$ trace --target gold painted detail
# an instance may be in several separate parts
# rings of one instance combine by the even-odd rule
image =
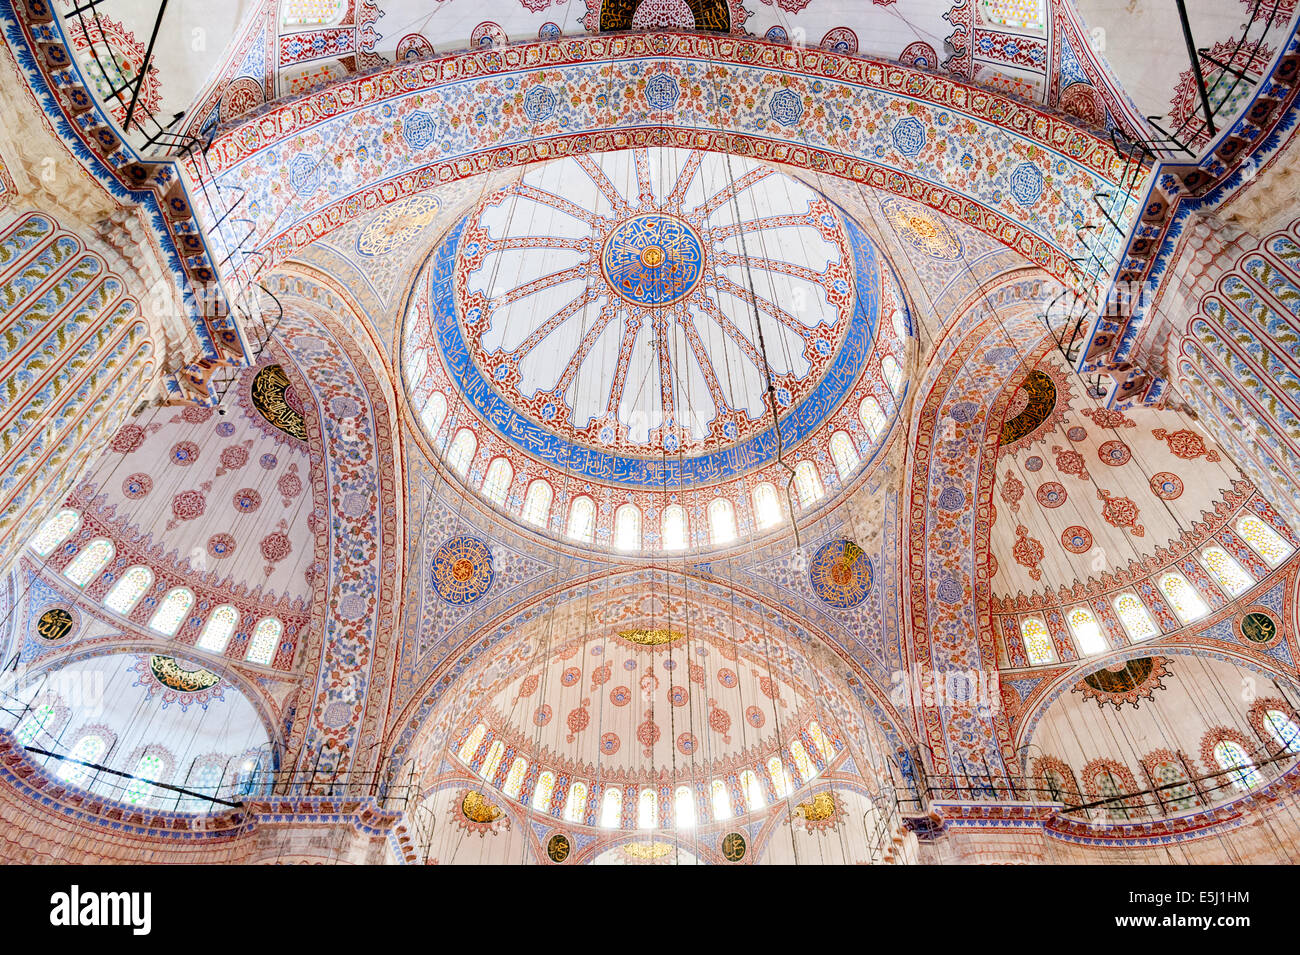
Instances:
[[[619,636],[631,642],[644,646],[662,646],[682,639],[686,636],[679,631],[662,628],[652,629],[634,629],[619,632]]]
[[[179,692],[190,693],[201,692],[211,688],[220,682],[220,676],[204,668],[184,665],[174,657],[153,654],[150,659],[150,668],[153,675],[161,684]]]
[[[654,861],[662,859],[672,853],[674,847],[670,844],[661,842],[650,842],[646,843],[631,843],[623,846],[623,851],[629,857],[641,861]]]
[[[269,423],[291,437],[307,441],[307,432],[305,422],[301,413],[290,405],[286,397],[290,383],[281,365],[271,364],[262,369],[254,376],[250,391],[253,406]]]
[[[810,822],[822,822],[830,819],[835,815],[836,807],[833,795],[829,792],[823,791],[815,795],[811,801],[798,804],[795,809],[795,814]]]
[[[490,801],[480,791],[470,791],[465,794],[462,800],[461,810],[465,817],[472,822],[483,824],[490,823],[500,818],[503,814],[502,810],[495,804]]]

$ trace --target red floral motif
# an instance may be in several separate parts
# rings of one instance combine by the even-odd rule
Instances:
[[[1068,551],[1075,554],[1081,554],[1086,552],[1092,547],[1093,537],[1086,527],[1079,525],[1072,525],[1064,530],[1061,535],[1062,546]]]
[[[179,466],[188,466],[196,462],[199,456],[199,447],[192,441],[179,441],[170,449],[170,458],[173,463]]]
[[[1131,452],[1129,448],[1122,440],[1108,440],[1100,445],[1097,452],[1100,460],[1110,466],[1120,466],[1128,462],[1131,458]]]
[[[688,673],[690,682],[702,685],[706,682],[706,673],[705,669],[701,664],[691,663],[688,666]]]
[[[277,489],[287,502],[295,498],[302,492],[303,484],[301,479],[296,472],[296,466],[291,465],[290,470],[280,476],[277,482]]]
[[[1046,508],[1052,509],[1060,506],[1067,500],[1068,494],[1065,487],[1058,482],[1047,482],[1038,488],[1036,495],[1039,504]]]
[[[1087,470],[1083,457],[1079,452],[1072,449],[1065,449],[1058,446],[1053,446],[1052,451],[1056,456],[1056,468],[1061,473],[1076,476],[1083,480],[1088,480],[1090,476]]]
[[[1149,483],[1153,494],[1164,500],[1174,500],[1183,494],[1184,486],[1182,480],[1175,474],[1171,472],[1157,472],[1151,476]]]
[[[146,434],[145,430],[139,425],[129,424],[122,427],[110,442],[110,449],[115,452],[123,454],[131,453],[139,449],[145,440]]]
[[[672,705],[680,707],[686,705],[689,701],[689,692],[685,686],[675,685],[669,689],[669,699]]]
[[[611,678],[612,670],[610,664],[606,662],[592,671],[591,676],[591,689],[595,689],[604,684]]]
[[[188,490],[179,493],[172,498],[172,512],[177,520],[191,520],[199,517],[204,513],[206,502],[204,494],[196,490]]]
[[[610,691],[609,697],[612,704],[619,707],[626,706],[631,700],[632,695],[629,687],[621,685],[614,688]]]
[[[249,488],[242,488],[236,492],[232,500],[233,505],[237,511],[247,513],[257,510],[261,503],[261,499],[260,495],[256,490]]]
[[[1042,572],[1039,566],[1044,555],[1044,550],[1040,541],[1028,536],[1028,529],[1023,525],[1018,525],[1016,529],[1017,539],[1013,547],[1013,555],[1017,563],[1027,568],[1032,579],[1036,581],[1041,580]]]
[[[1220,460],[1219,454],[1215,451],[1207,449],[1200,435],[1189,429],[1181,429],[1170,433],[1166,429],[1153,429],[1152,434],[1156,439],[1166,441],[1172,454],[1186,460],[1192,460],[1204,456],[1207,462],[1216,462]]]
[[[647,709],[645,713],[645,720],[637,727],[637,738],[643,747],[643,755],[648,757],[652,754],[653,746],[661,739],[662,731],[653,718],[653,710]]]
[[[233,445],[224,448],[220,456],[220,462],[222,470],[231,471],[240,469],[247,465],[249,458],[249,450],[247,446],[241,445]]]
[[[590,715],[586,708],[590,702],[589,698],[584,698],[579,706],[570,712],[566,719],[566,724],[569,730],[566,741],[570,743],[574,742],[577,734],[586,728],[590,722]]]
[[[140,499],[148,495],[154,486],[152,480],[146,473],[134,473],[127,476],[122,485],[122,494],[129,499]]]
[[[525,677],[520,686],[518,693],[512,702],[517,703],[521,699],[532,695],[537,689],[539,685],[540,679],[538,674],[530,674]]]
[[[215,559],[224,559],[233,555],[236,546],[236,542],[232,535],[225,533],[219,533],[210,537],[207,543],[207,553]]]
[[[611,756],[616,754],[621,746],[621,740],[619,736],[612,732],[607,732],[601,736],[600,743],[600,747],[602,755]]]
[[[282,560],[290,554],[292,547],[290,540],[287,534],[280,532],[273,532],[262,539],[260,543],[260,549],[264,559],[271,563],[276,563]]]
[[[729,730],[732,722],[729,713],[719,705],[715,699],[710,698],[708,702],[709,710],[708,720],[710,728],[722,736],[724,743],[730,743]]]
[[[194,424],[201,424],[209,420],[213,413],[213,409],[196,405],[188,405],[181,411],[181,418],[185,423]]]
[[[1080,411],[1085,417],[1089,417],[1095,425],[1102,428],[1113,429],[1121,427],[1132,428],[1136,427],[1136,422],[1128,418],[1122,411],[1103,408],[1085,408]]]
[[[694,734],[689,732],[685,732],[680,734],[677,740],[677,749],[684,755],[690,756],[695,753],[698,746],[698,741]]]
[[[1009,468],[1002,482],[1000,494],[1002,499],[1009,504],[1013,512],[1018,512],[1019,504],[1025,490],[1025,486]]]
[[[1102,512],[1103,517],[1108,524],[1121,529],[1126,528],[1136,537],[1144,537],[1145,530],[1143,526],[1137,522],[1139,515],[1139,510],[1136,504],[1130,499],[1126,497],[1114,497],[1108,490],[1099,489],[1097,493],[1100,500],[1104,501]]]

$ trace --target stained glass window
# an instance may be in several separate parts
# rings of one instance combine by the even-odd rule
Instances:
[[[791,782],[783,762],[779,756],[771,756],[767,762],[767,768],[775,791],[778,798],[782,798],[788,795],[792,790]]]
[[[618,508],[615,514],[615,546],[618,550],[631,551],[641,549],[641,530],[642,516],[639,508],[631,504],[626,504]]]
[[[513,477],[513,469],[508,461],[501,456],[492,461],[487,470],[482,489],[484,496],[493,503],[499,506],[504,505]]]
[[[1265,714],[1264,722],[1270,734],[1278,745],[1285,751],[1292,754],[1300,753],[1300,726],[1283,712],[1276,709],[1268,709]]]
[[[1114,605],[1116,613],[1132,642],[1139,642],[1159,635],[1159,630],[1143,602],[1134,593],[1126,592],[1115,598]]]
[[[909,337],[906,325],[906,318],[902,309],[894,309],[892,313],[891,320],[894,332],[897,338],[901,340],[906,341]]]
[[[1061,773],[1054,769],[1046,769],[1043,774],[1043,779],[1050,798],[1055,802],[1060,802],[1066,794],[1065,782]]]
[[[114,545],[106,539],[96,539],[85,546],[63,571],[66,578],[76,585],[84,587],[111,561],[115,553]]]
[[[657,827],[658,801],[656,790],[649,788],[640,790],[638,801],[638,828],[645,829],[652,829]]]
[[[566,800],[563,814],[566,821],[580,823],[584,820],[588,793],[588,788],[585,782],[576,781],[571,784]]]
[[[218,654],[224,652],[239,620],[239,612],[234,606],[226,604],[217,607],[211,613],[197,642],[197,648]]]
[[[795,465],[794,487],[801,507],[806,509],[815,504],[823,495],[823,488],[817,469],[811,461],[804,460]]]
[[[824,761],[829,763],[835,754],[833,745],[824,733],[818,722],[814,720],[809,723],[808,727],[809,733],[816,748]]]
[[[584,496],[579,496],[574,499],[571,505],[568,526],[568,536],[573,539],[590,544],[594,538],[595,514],[595,505],[591,498]]]
[[[849,435],[843,431],[837,431],[832,436],[830,442],[830,451],[840,477],[845,480],[855,471],[860,463],[860,459]]]
[[[1222,740],[1216,744],[1213,751],[1216,761],[1221,769],[1227,772],[1227,777],[1239,789],[1245,791],[1260,785],[1264,780],[1250,757],[1238,742],[1231,740]]]
[[[771,483],[761,483],[753,489],[752,496],[756,524],[759,529],[765,529],[773,527],[780,523],[782,519],[782,513],[776,488]]]
[[[551,771],[545,770],[539,774],[531,802],[532,808],[540,812],[548,812],[556,783],[556,777]]]
[[[1210,546],[1201,553],[1201,562],[1220,586],[1231,596],[1237,596],[1243,593],[1253,585],[1254,580],[1237,561],[1222,548],[1217,546]]]
[[[891,391],[896,395],[901,394],[903,379],[901,368],[894,357],[887,355],[882,360],[881,364],[882,372]]]
[[[729,501],[722,499],[716,499],[709,504],[709,517],[712,541],[716,544],[724,544],[736,540],[736,528],[733,508]]]
[[[1152,773],[1156,785],[1161,788],[1159,793],[1160,801],[1168,808],[1178,811],[1190,809],[1200,804],[1194,789],[1188,781],[1185,771],[1178,763],[1165,758],[1155,765]]]
[[[530,483],[525,499],[523,511],[524,520],[536,526],[544,528],[549,524],[553,493],[551,486],[546,480],[536,479]]]
[[[512,763],[503,788],[503,793],[508,797],[514,799],[518,798],[529,765],[527,760],[522,757],[515,757]]]
[[[1236,523],[1237,532],[1264,560],[1271,567],[1278,567],[1294,550],[1279,534],[1254,515],[1242,515]]]
[[[194,594],[186,588],[173,588],[161,601],[149,623],[149,627],[159,633],[170,636],[175,634],[188,614],[195,601]]]
[[[52,724],[56,711],[53,704],[48,702],[33,707],[22,720],[15,732],[15,736],[19,744],[24,746],[31,745],[42,732],[49,732],[52,728]]]
[[[1040,32],[1045,30],[1045,0],[982,0],[982,10],[984,18],[992,24]]]
[[[728,819],[733,816],[730,794],[726,782],[722,779],[714,779],[711,783],[711,798],[712,818],[716,821]]]
[[[796,739],[790,743],[790,752],[795,766],[801,779],[805,783],[809,782],[816,774],[816,770],[805,748],[800,740]]]
[[[154,581],[154,574],[149,568],[138,565],[127,570],[109,591],[103,602],[105,607],[119,614],[127,615]]]
[[[1031,665],[1041,665],[1053,663],[1055,659],[1054,650],[1047,627],[1040,618],[1027,618],[1022,621],[1020,626],[1025,650]]]
[[[287,0],[282,7],[282,24],[287,27],[300,26],[327,26],[338,22],[347,8],[347,0]]]
[[[869,395],[862,400],[859,409],[859,418],[873,440],[879,439],[886,429],[887,421],[881,406],[875,397]]]
[[[477,440],[473,432],[468,429],[461,429],[456,435],[448,451],[446,459],[448,466],[457,474],[463,478],[468,474],[469,469],[477,450]]]
[[[1099,796],[1103,799],[1113,799],[1114,801],[1105,803],[1103,807],[1107,813],[1113,817],[1124,819],[1128,819],[1130,815],[1129,809],[1120,797],[1122,792],[1118,781],[1109,770],[1101,770],[1096,777],[1097,788]]]
[[[1067,615],[1067,620],[1078,644],[1081,654],[1092,655],[1108,650],[1108,644],[1091,610],[1082,606],[1071,609]]]
[[[47,556],[76,529],[80,522],[80,513],[73,509],[63,509],[44,522],[29,542],[31,549],[41,556]]]
[[[1158,581],[1160,589],[1178,617],[1185,624],[1200,619],[1208,613],[1208,605],[1182,574],[1170,572],[1163,575]]]
[[[750,770],[744,770],[738,775],[747,811],[752,811],[763,808],[766,803],[763,788],[756,774]]]
[[[697,823],[697,816],[694,791],[691,787],[684,785],[676,788],[674,802],[675,821],[677,828],[694,828]]]
[[[601,826],[605,828],[619,828],[621,824],[622,800],[623,796],[621,787],[616,786],[609,786],[605,791],[602,799]]]
[[[137,778],[130,783],[125,792],[124,799],[129,804],[138,805],[148,802],[155,793],[155,788],[149,783],[161,779],[166,769],[166,763],[162,756],[155,753],[146,753],[139,758],[134,774]]]
[[[505,743],[497,738],[490,746],[486,754],[485,758],[478,771],[480,776],[486,780],[491,781],[494,777],[505,752]]]
[[[273,617],[262,618],[255,628],[246,655],[246,660],[255,664],[270,665],[277,651],[283,627],[280,621]]]
[[[433,392],[420,412],[421,421],[429,438],[435,442],[447,414],[447,402],[444,396],[439,392]]]
[[[457,753],[459,759],[468,765],[472,762],[473,758],[487,731],[487,726],[479,722],[473,729],[462,744]]]
[[[664,549],[669,551],[684,550],[687,545],[687,520],[685,510],[679,505],[674,504],[666,506],[662,515],[662,544]]]
[[[69,753],[70,760],[64,760],[58,772],[59,779],[74,784],[81,784],[90,776],[91,768],[73,760],[90,763],[94,763],[100,760],[107,748],[107,742],[104,737],[94,733],[88,733],[80,738]]]

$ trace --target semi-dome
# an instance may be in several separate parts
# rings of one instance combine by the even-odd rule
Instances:
[[[734,156],[665,148],[606,153],[544,163],[482,198],[432,252],[408,316],[402,355],[408,392],[428,440],[451,469],[503,511],[584,544],[612,543],[616,550],[657,551],[721,545],[784,523],[791,469],[798,469],[793,499],[806,511],[853,481],[885,440],[901,397],[910,321],[890,267],[861,226],[810,187],[770,166]]]

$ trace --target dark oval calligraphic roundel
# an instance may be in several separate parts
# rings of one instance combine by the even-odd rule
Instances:
[[[254,377],[250,387],[250,395],[253,406],[265,420],[288,436],[303,441],[307,440],[306,424],[292,386],[281,364],[271,364],[261,369]]]
[[[739,862],[744,858],[746,851],[746,842],[742,834],[738,832],[733,832],[726,835],[722,842],[722,850],[724,858],[730,862]]]
[[[551,837],[547,844],[547,854],[551,861],[558,864],[566,861],[571,851],[571,845],[567,836],[557,833]]]
[[[36,626],[36,633],[41,639],[51,642],[56,642],[64,639],[71,633],[74,622],[72,615],[69,611],[63,608],[56,607],[46,610],[38,619]]]
[[[1278,632],[1276,620],[1266,613],[1259,611],[1253,611],[1244,615],[1241,622],[1241,632],[1246,639],[1252,642],[1262,644],[1271,642],[1276,636]]]

